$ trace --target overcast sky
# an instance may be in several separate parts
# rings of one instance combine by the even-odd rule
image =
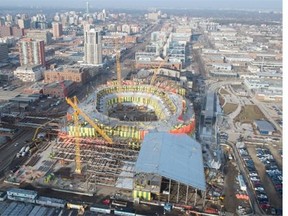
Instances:
[[[268,10],[282,10],[282,0],[88,0],[92,8],[117,8],[115,7],[124,8],[141,8],[143,9],[152,7],[171,8],[175,7],[179,8],[212,9],[234,9],[246,9],[259,10],[263,9]],[[0,0],[0,6],[21,6],[30,7],[35,6],[66,7],[84,8],[86,0]]]

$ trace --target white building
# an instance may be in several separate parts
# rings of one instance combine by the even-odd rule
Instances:
[[[89,64],[96,65],[102,64],[102,48],[101,37],[100,32],[95,30],[96,29],[92,29],[86,32],[85,31],[84,40],[84,59],[85,63]]]
[[[268,88],[269,86],[269,84],[262,81],[258,79],[245,79],[244,81],[244,85],[249,89],[251,90],[254,89]]]
[[[232,69],[232,65],[227,63],[214,63],[210,65],[212,66],[212,67],[218,70],[226,70],[231,71]]]
[[[122,32],[125,32],[129,34],[131,33],[131,29],[130,25],[126,24],[123,24],[122,27]]]
[[[21,66],[17,68],[14,72],[14,76],[18,78],[24,82],[33,82],[41,80],[43,78],[43,74],[45,70],[45,68],[41,65],[38,65],[34,66]]]

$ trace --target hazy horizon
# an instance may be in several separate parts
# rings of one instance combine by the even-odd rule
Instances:
[[[144,9],[153,7],[162,8],[171,8],[180,9],[184,8],[191,9],[228,9],[261,10],[272,10],[282,11],[282,0],[177,0],[179,1],[171,0],[109,0],[98,0],[94,1],[90,0],[89,3],[91,8],[127,8]],[[62,0],[58,1],[52,0],[51,1],[43,0],[1,0],[0,6],[19,7],[43,7],[80,8],[84,8],[86,4],[86,0]]]

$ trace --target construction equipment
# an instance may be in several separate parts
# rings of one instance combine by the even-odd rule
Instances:
[[[108,143],[112,144],[112,139],[109,137],[108,137],[106,133],[102,130],[78,107],[78,100],[76,96],[74,96],[73,99],[73,101],[69,98],[66,97],[66,101],[74,110],[73,116],[74,120],[75,134],[76,135],[75,138],[76,143],[75,144],[75,165],[76,163],[75,173],[80,174],[81,174],[81,152],[79,140],[80,136],[79,129],[79,120],[78,118],[80,114],[90,125],[94,127],[94,128]]]
[[[157,68],[155,68],[154,73],[151,79],[150,84],[150,85],[154,85],[154,83],[156,79],[158,72],[159,74],[160,69],[168,60],[171,55],[171,54],[173,50],[170,50],[170,51],[166,56],[162,62],[161,62]]]
[[[78,117],[79,113],[76,109],[73,114],[74,119],[75,135],[76,133],[75,139],[76,143],[75,144],[75,165],[76,163],[75,173],[80,174],[81,174],[81,155],[79,139],[79,124]],[[72,99],[74,99],[74,103],[77,107],[77,98],[76,96]]]
[[[48,124],[55,120],[56,119],[53,119],[51,120],[47,122],[46,122],[40,126],[36,129],[32,139],[32,141],[36,143],[39,142],[38,138],[37,137],[39,130],[44,127]],[[38,149],[38,146],[37,147]]]
[[[155,68],[154,73],[151,79],[150,84],[150,85],[154,85],[154,83],[158,74],[160,70],[160,69],[167,60],[168,58],[167,56],[159,65],[159,66]]]
[[[74,103],[71,99],[66,97],[66,102],[76,111],[78,111],[78,114],[82,116],[96,131],[97,132],[109,143],[112,144],[113,142],[111,138],[101,129],[95,124],[93,120],[92,120],[79,108],[77,104]],[[77,101],[77,97],[75,96],[73,97],[76,98]]]

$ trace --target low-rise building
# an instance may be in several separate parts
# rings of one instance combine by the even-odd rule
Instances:
[[[87,82],[90,76],[88,70],[86,70],[82,67],[68,67],[63,70],[59,71],[60,70],[55,70],[45,71],[44,74],[44,79],[45,83],[49,83],[58,82],[65,80],[69,80],[73,81],[77,83],[82,83],[80,84]]]
[[[254,124],[259,132],[260,134],[265,135],[272,135],[272,134],[275,130],[274,126],[269,122],[264,120],[256,120],[255,119]]]
[[[283,92],[281,91],[277,91],[265,90],[259,89],[255,91],[255,97],[257,100],[264,101],[273,102],[271,101],[278,102],[282,102],[283,98]]]
[[[251,90],[256,89],[264,88],[268,88],[269,86],[269,84],[267,83],[262,82],[258,79],[245,79],[243,83],[244,83],[245,87]]]
[[[211,65],[214,69],[219,70],[226,70],[231,71],[232,69],[232,65],[227,63],[212,63]]]
[[[210,76],[215,77],[230,78],[236,78],[238,77],[238,73],[233,71],[224,71],[212,70],[209,72]]]
[[[43,90],[43,94],[56,97],[65,98],[65,97],[70,95],[76,90],[77,86],[74,82],[69,80],[66,80],[62,82],[56,82],[50,83],[45,86],[44,86]]]
[[[145,68],[145,69],[156,68],[160,66],[164,68],[166,68],[176,70],[181,70],[182,68],[182,62],[173,62],[171,61],[163,63],[160,61],[154,60],[156,61],[152,61],[146,60],[148,61],[142,60],[138,60],[137,62],[136,60],[135,67],[136,69],[140,69]]]
[[[41,205],[53,207],[59,208],[63,208],[66,206],[67,202],[64,200],[60,199],[52,198],[41,196],[39,196],[36,201],[36,203]]]
[[[43,76],[43,71],[44,73],[45,69],[42,65],[37,65],[33,66],[27,65],[29,66],[21,66],[17,68],[14,72],[14,76],[17,78],[18,78],[24,82],[33,82],[41,80]]]
[[[20,189],[16,188],[13,188],[7,191],[8,199],[18,201],[30,202],[34,203],[36,198],[37,198],[38,194],[36,191]]]

